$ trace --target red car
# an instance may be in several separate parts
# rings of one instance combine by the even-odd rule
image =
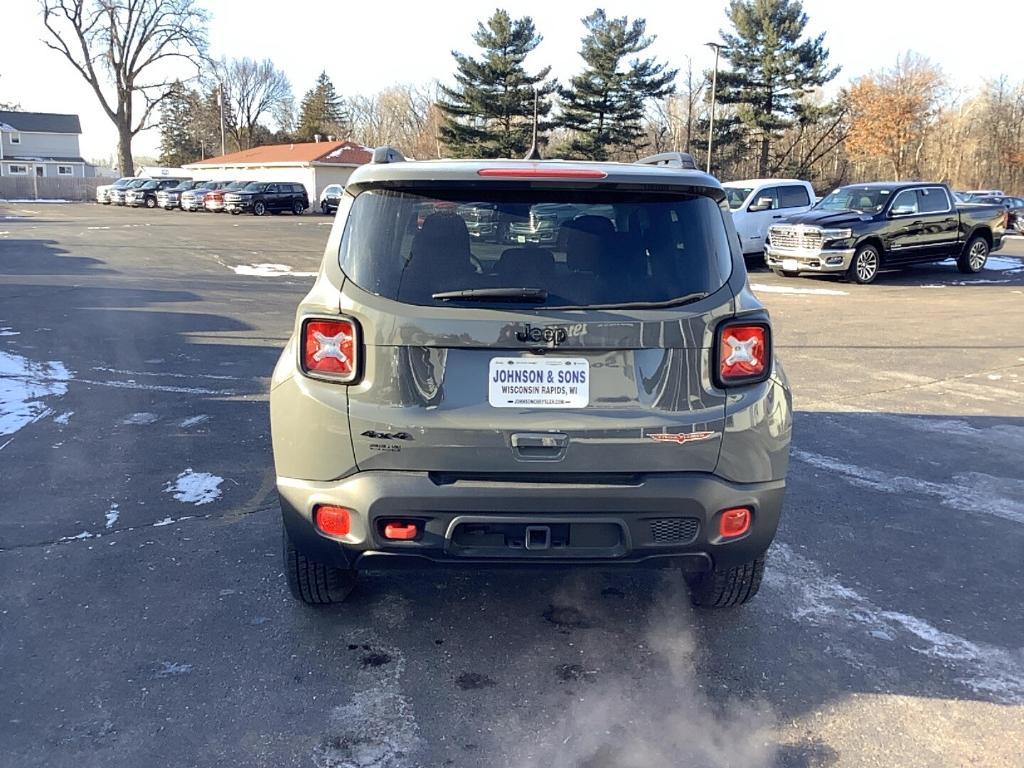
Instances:
[[[225,186],[207,193],[204,199],[204,206],[207,211],[218,212],[225,212],[225,207],[224,196],[226,192],[230,192],[239,190],[251,183],[251,179],[242,181],[235,181]]]

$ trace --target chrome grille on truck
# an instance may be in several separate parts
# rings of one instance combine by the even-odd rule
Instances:
[[[810,229],[802,227],[774,226],[769,229],[769,237],[771,246],[777,248],[800,250],[820,250],[823,240],[821,230],[816,228]]]

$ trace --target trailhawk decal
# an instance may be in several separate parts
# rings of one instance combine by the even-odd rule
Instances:
[[[680,433],[663,433],[649,434],[648,437],[659,442],[672,442],[680,444],[708,439],[715,436],[717,433],[713,431],[698,431],[700,432]]]

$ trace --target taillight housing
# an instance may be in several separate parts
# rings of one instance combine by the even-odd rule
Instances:
[[[730,321],[718,327],[716,334],[714,364],[717,385],[723,387],[746,385],[764,381],[770,376],[772,364],[771,331],[768,323],[761,321]]]
[[[359,374],[360,356],[359,330],[355,321],[347,318],[308,318],[303,321],[301,329],[299,357],[303,372],[310,377],[345,383],[353,382]]]

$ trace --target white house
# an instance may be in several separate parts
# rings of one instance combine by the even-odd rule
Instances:
[[[0,111],[0,176],[75,177],[95,176],[94,168],[81,157],[79,142],[81,127],[78,115],[24,112]]]
[[[235,180],[274,181],[303,183],[314,205],[322,190],[330,184],[345,184],[355,168],[372,160],[372,150],[362,145],[347,141],[321,141],[317,142],[267,145],[204,160],[183,166],[198,180]]]

